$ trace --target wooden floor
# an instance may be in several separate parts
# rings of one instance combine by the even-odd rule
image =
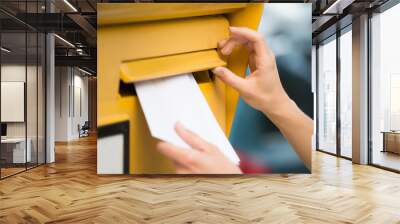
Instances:
[[[5,177],[21,172],[26,170],[25,167],[23,168],[1,168],[1,176],[2,178]]]
[[[278,175],[231,177],[161,177],[103,176],[96,176],[96,140],[92,137],[81,141],[57,146],[55,164],[43,166],[0,181],[0,223],[184,223],[393,223],[400,223],[400,175],[372,167],[353,165],[348,161],[318,152],[313,153],[313,175],[291,175],[284,177]]]
[[[18,167],[13,167],[1,168],[1,178],[5,178],[9,176],[14,175],[18,173],[26,171],[27,169],[31,169],[37,166],[36,164],[29,164],[28,162],[27,167],[25,167],[25,164],[18,164]]]
[[[375,150],[373,156],[373,163],[379,165],[393,169],[398,170],[400,170],[400,154],[397,154],[389,152],[382,152],[378,150]]]

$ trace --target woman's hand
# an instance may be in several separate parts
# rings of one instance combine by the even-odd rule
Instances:
[[[238,174],[242,173],[239,167],[233,163],[215,146],[207,142],[192,132],[184,128],[182,124],[176,123],[175,129],[177,133],[192,149],[187,149],[181,148],[166,142],[158,142],[157,148],[161,153],[174,161],[176,168],[176,173],[181,174]]]
[[[231,34],[229,39],[221,41],[218,43],[220,51],[223,55],[230,55],[235,47],[239,45],[242,45],[246,47],[249,53],[249,66],[251,71],[250,75],[244,78],[236,75],[226,67],[216,67],[213,71],[217,76],[228,85],[237,90],[245,102],[254,108],[263,112],[268,115],[271,115],[280,111],[288,104],[292,104],[291,100],[286,93],[282,86],[276,65],[274,54],[267,46],[262,35],[255,31],[248,28],[240,27],[230,27]]]
[[[293,147],[306,166],[311,170],[311,145],[313,130],[313,121],[299,109],[286,93],[281,83],[276,65],[275,58],[272,52],[267,46],[262,36],[257,32],[248,28],[230,27],[231,34],[230,39],[219,42],[219,47],[222,54],[229,56],[237,45],[243,45],[249,50],[249,66],[251,71],[250,75],[244,78],[238,76],[228,69],[224,67],[217,67],[213,71],[217,76],[228,85],[237,90],[246,103],[254,108],[263,112],[279,129]],[[241,170],[226,157],[213,145],[205,141],[196,135],[177,124],[176,127],[176,132],[192,149],[183,149],[168,143],[160,142],[157,147],[160,152],[174,161],[176,165],[177,173],[226,174],[241,173]]]
[[[242,45],[246,47],[249,53],[249,66],[251,71],[250,75],[244,78],[236,75],[231,71],[224,67],[216,67],[213,71],[217,76],[228,85],[237,90],[245,102],[254,108],[264,113],[279,129],[293,147],[306,166],[311,169],[311,146],[313,131],[313,121],[299,109],[286,93],[281,83],[275,60],[275,57],[265,42],[261,34],[253,30],[242,27],[230,27],[231,36],[228,40],[224,40],[219,43],[220,52],[224,55],[230,55],[236,45]]]

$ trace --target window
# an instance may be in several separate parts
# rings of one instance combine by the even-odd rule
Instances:
[[[390,114],[389,121],[390,119],[389,125],[390,123],[390,130],[396,131],[400,130],[400,73],[393,73],[395,74],[390,74]]]
[[[318,52],[318,108],[319,112],[318,127],[318,149],[324,151],[332,153],[336,153],[336,40],[336,36],[333,36],[324,43],[318,46]]]
[[[343,30],[340,39],[340,155],[349,158],[353,157],[352,156],[352,38],[351,25]]]
[[[400,170],[400,64],[398,60],[400,49],[400,35],[398,27],[398,21],[400,21],[400,3],[381,13],[373,15],[371,19],[371,27],[372,31],[371,42],[371,57],[372,61],[371,82],[371,93],[370,102],[371,106],[370,117],[371,122],[370,129],[372,145],[370,153],[370,157],[372,164],[396,170]]]

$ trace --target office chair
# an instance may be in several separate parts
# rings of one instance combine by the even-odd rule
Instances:
[[[84,137],[90,136],[89,135],[89,130],[90,128],[89,121],[85,121],[85,123],[80,127],[79,123],[78,126],[79,138]]]

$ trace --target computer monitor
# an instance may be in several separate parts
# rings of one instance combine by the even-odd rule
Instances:
[[[5,123],[1,123],[1,136],[7,136],[7,124]]]

